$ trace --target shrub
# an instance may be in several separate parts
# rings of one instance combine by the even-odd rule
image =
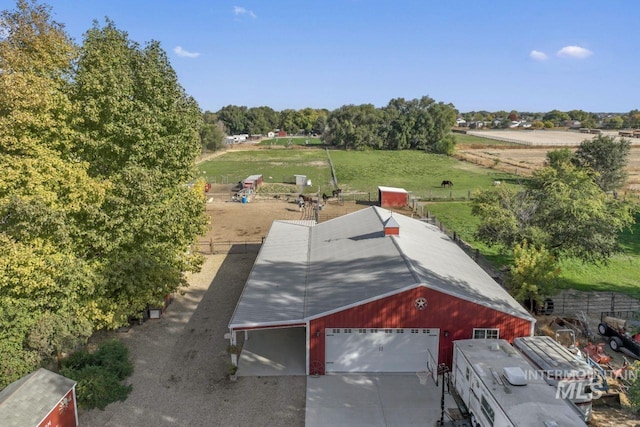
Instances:
[[[94,354],[83,350],[74,353],[62,361],[61,374],[67,377],[77,381],[77,397],[79,406],[87,409],[98,408],[102,410],[110,403],[125,400],[133,388],[129,385],[125,385],[120,382],[133,373],[133,366],[128,357],[128,350],[124,344],[117,340],[110,340],[100,344]]]

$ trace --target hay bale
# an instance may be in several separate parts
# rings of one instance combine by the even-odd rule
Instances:
[[[609,324],[609,325],[618,329],[625,329],[626,327],[626,320],[608,316],[604,318],[605,323]]]

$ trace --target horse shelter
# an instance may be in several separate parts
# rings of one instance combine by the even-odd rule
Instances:
[[[243,375],[244,366],[262,364],[261,375],[289,373],[319,375],[332,372],[407,372],[434,371],[439,363],[451,365],[453,340],[476,338],[500,338],[508,340],[533,334],[535,319],[449,237],[431,224],[373,206],[318,224],[283,221],[274,221],[248,278],[229,325],[231,345],[243,344],[237,375]],[[298,368],[287,370],[289,362]]]
[[[390,187],[382,186],[378,186],[378,198],[381,207],[403,207],[408,205],[408,193],[405,189],[401,188]]]

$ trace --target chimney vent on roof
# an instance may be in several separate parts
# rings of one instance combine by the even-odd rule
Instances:
[[[400,227],[398,223],[393,217],[394,216],[390,216],[385,222],[384,224],[384,228],[385,236],[392,235],[399,235],[399,233]]]

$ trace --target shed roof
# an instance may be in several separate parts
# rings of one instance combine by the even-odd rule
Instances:
[[[41,368],[10,384],[0,392],[0,419],[3,426],[10,427],[36,426],[51,412],[65,395],[75,386],[76,382],[72,380],[43,368]]]
[[[405,189],[401,188],[392,187],[382,186],[378,186],[378,190],[384,192],[389,192],[404,193],[408,193]]]
[[[384,226],[391,218],[391,211],[374,206],[311,227],[279,221],[274,222],[253,267],[230,323],[230,328],[236,328],[303,323],[307,320],[390,295],[418,286],[423,286],[529,320],[533,320],[529,313],[519,304],[454,242],[436,227],[427,223],[395,213],[392,218],[400,230],[399,235],[385,235]]]
[[[262,178],[262,175],[260,174],[256,174],[258,175],[253,175],[249,176],[244,180],[246,181],[254,181],[258,180]]]

